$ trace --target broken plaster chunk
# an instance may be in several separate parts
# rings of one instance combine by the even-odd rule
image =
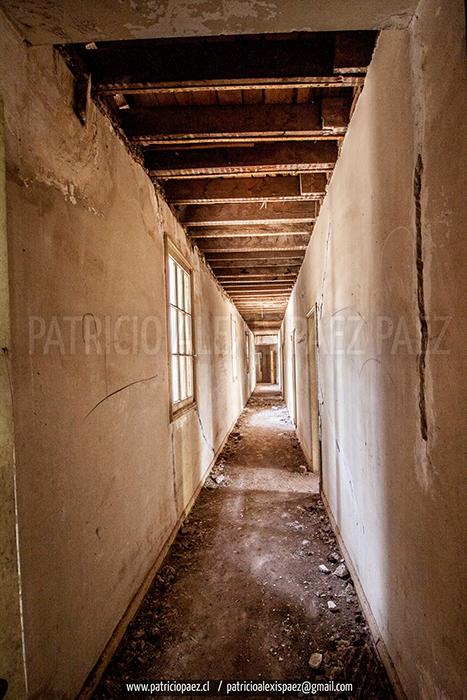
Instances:
[[[320,564],[319,566],[319,570],[323,573],[326,574],[330,574],[331,572],[329,568],[325,565],[324,564]]]
[[[349,571],[344,563],[343,563],[338,566],[334,572],[334,575],[340,578],[345,578],[349,575]]]
[[[214,479],[217,484],[221,484],[225,479],[225,476],[221,474],[214,477]]]
[[[316,653],[311,654],[309,661],[309,666],[313,669],[318,669],[321,665],[323,659],[323,655],[320,653],[316,652]]]
[[[331,600],[328,600],[327,603],[328,609],[333,612],[339,612],[339,609],[335,602]]]

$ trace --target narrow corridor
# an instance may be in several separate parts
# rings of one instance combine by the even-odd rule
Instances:
[[[344,697],[390,699],[394,697],[376,655],[350,579],[319,496],[317,475],[304,470],[306,463],[294,429],[276,386],[259,385],[240,417],[193,510],[176,539],[162,567],[94,695],[94,700],[112,700],[150,695],[127,692],[125,683],[165,679],[192,680],[308,680],[325,683],[331,680],[353,684],[353,692]],[[316,670],[310,666],[312,654],[316,663]]]

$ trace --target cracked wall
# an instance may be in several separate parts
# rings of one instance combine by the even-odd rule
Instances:
[[[75,697],[206,473],[249,394],[254,380],[245,372],[244,322],[220,288],[196,249],[192,249],[167,205],[158,198],[146,173],[130,156],[105,117],[91,103],[84,126],[73,111],[74,80],[60,55],[50,47],[27,47],[0,15],[1,54],[8,57],[0,69],[0,94],[5,104],[9,268],[11,285],[12,359],[15,417],[19,531],[24,609],[25,647],[30,699],[51,700]],[[198,406],[170,423],[164,235],[171,239],[193,268],[195,341],[198,384]],[[229,334],[231,313],[236,317],[239,330],[239,379],[233,382]]]
[[[467,640],[465,630],[467,571],[462,553],[466,537],[466,449],[463,419],[466,410],[465,281],[467,206],[465,198],[467,145],[466,135],[467,85],[464,3],[457,0],[444,4],[422,0],[408,30],[382,33],[287,312],[283,332],[286,342],[295,326],[297,339],[306,335],[306,313],[317,303],[319,344],[319,394],[322,430],[323,491],[375,621],[375,634],[381,637],[406,696],[412,700],[460,698],[465,693]],[[298,432],[307,453],[311,455],[311,440],[306,343],[297,343],[298,393]],[[286,372],[286,396],[292,409],[291,371]]]

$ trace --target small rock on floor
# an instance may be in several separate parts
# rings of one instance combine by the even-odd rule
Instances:
[[[323,659],[323,655],[320,653],[313,653],[310,657],[309,662],[309,666],[314,669],[318,669],[321,665]]]
[[[336,569],[333,574],[340,578],[346,578],[349,574],[349,572],[345,564],[340,564]]]

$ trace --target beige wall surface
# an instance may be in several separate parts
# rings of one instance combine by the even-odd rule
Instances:
[[[417,0],[332,0],[225,0],[156,0],[140,0],[136,2],[109,0],[36,0],[1,0],[0,4],[25,38],[32,44],[42,44],[177,37],[266,33],[281,33],[297,31],[340,31],[406,27],[417,4]]]
[[[1,47],[0,92],[5,104],[9,261],[11,293],[13,383],[14,389],[19,530],[29,697],[44,700],[74,698],[203,477],[252,389],[245,375],[245,323],[220,289],[197,251],[189,247],[182,230],[140,166],[134,162],[104,116],[90,103],[85,127],[72,109],[73,79],[60,56],[51,48],[28,48],[2,19],[0,34]],[[176,244],[193,269],[194,307],[198,386],[198,405],[170,423],[164,234]],[[237,321],[239,345],[239,378],[233,381],[230,329],[231,314]]]
[[[8,692],[11,697],[24,697],[26,690],[26,680],[24,667],[19,570],[19,563],[17,553],[16,507],[16,482],[14,448],[13,399],[11,388],[11,348],[8,270],[7,231],[6,222],[6,171],[5,164],[3,104],[0,98],[0,339],[3,357],[0,366],[0,621],[0,678],[8,681]]]
[[[464,2],[441,3],[423,0],[408,31],[383,31],[286,315],[283,331],[290,355],[290,333],[296,327],[298,377],[308,376],[305,316],[317,301],[319,344],[319,393],[322,428],[323,489],[386,646],[408,698],[453,700],[464,696],[467,685],[466,586],[465,544],[467,539],[466,482],[466,343],[467,177],[467,83]],[[308,381],[298,381],[298,429],[308,454],[311,448]],[[293,402],[290,368],[286,371],[286,396],[291,411]]]

